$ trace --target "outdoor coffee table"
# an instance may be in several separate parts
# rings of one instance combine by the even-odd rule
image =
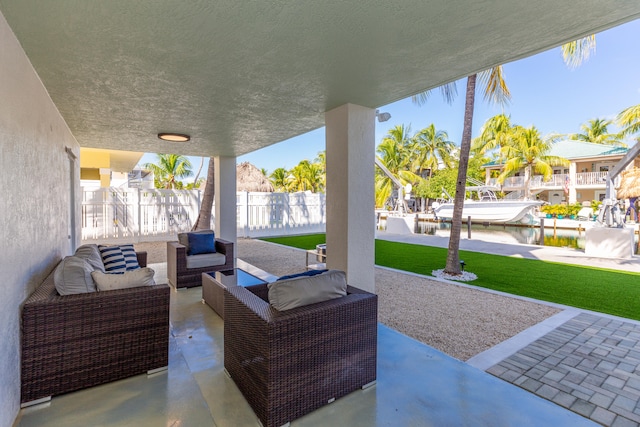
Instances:
[[[242,287],[267,283],[267,282],[238,268],[232,270],[202,273],[202,284],[203,302],[210,306],[223,320],[224,318],[224,292],[227,287],[234,286],[244,286]]]

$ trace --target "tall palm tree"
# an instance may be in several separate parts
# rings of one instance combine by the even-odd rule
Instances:
[[[467,78],[467,83],[463,132],[460,148],[460,157],[455,199],[445,273],[453,275],[461,275],[461,269],[459,263],[459,243],[462,220],[462,211],[465,195],[466,174],[468,166],[469,153],[471,145],[471,135],[475,97],[476,81],[478,76],[475,74]],[[480,74],[482,83],[486,84],[484,94],[485,99],[502,104],[508,100],[510,96],[504,77],[501,66],[499,66]],[[588,58],[591,51],[595,49],[595,35],[562,46],[563,59],[570,66],[576,66]],[[419,102],[421,96],[413,97],[414,101]],[[429,96],[424,96],[425,101]]]
[[[394,177],[400,180],[404,186],[408,183],[417,183],[421,178],[411,171],[411,149],[414,144],[413,139],[410,135],[410,126],[398,125],[389,131],[377,148],[378,158]],[[392,179],[377,169],[375,180],[375,198],[376,206],[383,207],[386,201],[392,194],[394,187]]]
[[[182,155],[170,154],[157,154],[157,164],[151,163],[147,163],[144,165],[145,169],[152,171],[156,180],[156,188],[174,189],[179,187],[178,178],[185,178],[192,175],[191,164],[188,158]]]
[[[500,146],[501,158],[506,159],[503,170],[498,178],[498,182],[503,183],[506,178],[523,169],[524,169],[524,177],[525,197],[530,199],[530,182],[533,170],[542,175],[545,181],[551,178],[553,171],[552,166],[568,166],[570,162],[564,158],[556,156],[552,156],[548,154],[552,146],[552,138],[547,138],[543,139],[537,129],[533,126],[526,128],[519,126],[514,126],[508,144]]]
[[[212,210],[215,193],[215,164],[214,157],[210,157],[209,162],[206,183],[198,216],[194,224],[193,230],[209,229],[211,226],[211,222]]]
[[[620,134],[612,134],[608,132],[608,128],[613,122],[612,120],[600,119],[596,118],[588,121],[586,124],[582,124],[581,127],[582,133],[572,134],[571,138],[581,141],[600,144],[620,146],[627,146],[620,139]]]
[[[448,140],[448,135],[446,131],[436,130],[435,125],[431,124],[414,135],[411,150],[413,151],[412,160],[412,170],[421,176],[425,170],[429,169],[429,177],[432,175],[433,171],[437,170],[441,164],[449,169],[455,164],[453,153],[455,146],[453,142]]]

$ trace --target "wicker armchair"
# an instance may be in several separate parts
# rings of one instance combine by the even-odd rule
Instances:
[[[377,296],[353,287],[347,287],[347,296],[280,312],[269,306],[267,284],[247,287],[229,287],[225,292],[224,357],[225,368],[265,427],[280,426],[296,419],[351,392],[374,383],[376,379],[377,347]]]
[[[187,268],[187,260],[186,247],[178,242],[175,241],[167,242],[167,271],[169,283],[176,288],[185,288],[201,286],[202,282],[202,273],[217,271],[225,271],[234,269],[234,252],[233,243],[222,239],[215,239],[215,245],[216,251],[225,255],[226,259],[225,263],[221,265],[201,268]]]
[[[21,403],[25,406],[47,400],[53,396],[164,368],[168,363],[170,286],[160,285],[60,296],[55,289],[53,271],[25,302],[22,312]],[[146,266],[146,253],[138,253],[138,259],[141,266]]]

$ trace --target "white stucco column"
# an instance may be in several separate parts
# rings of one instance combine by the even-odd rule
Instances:
[[[375,110],[352,104],[346,104],[325,113],[326,135],[326,152],[327,174],[326,180],[327,206],[327,268],[343,270],[347,273],[347,280],[350,285],[375,293],[374,267],[375,219],[374,210]]]
[[[215,157],[214,161],[215,171],[215,225],[216,237],[233,242],[235,246],[237,242],[237,219],[236,196],[236,157]]]

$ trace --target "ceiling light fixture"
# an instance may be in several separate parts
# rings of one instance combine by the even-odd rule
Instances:
[[[384,112],[380,113],[379,110],[376,110],[376,116],[378,120],[378,122],[384,122],[388,121],[391,117],[390,113],[386,112]]]
[[[190,136],[186,134],[172,133],[158,133],[158,138],[165,141],[176,142],[186,142],[190,140]]]

